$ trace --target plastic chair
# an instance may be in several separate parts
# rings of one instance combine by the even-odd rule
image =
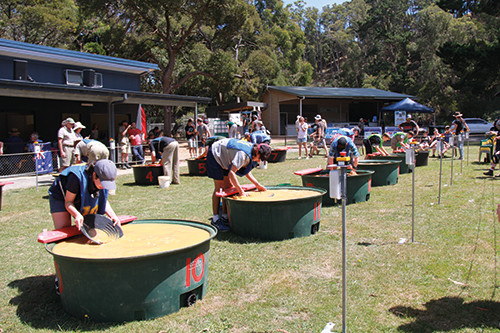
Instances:
[[[481,163],[481,158],[482,154],[486,154],[486,156],[484,160],[485,163],[490,163],[493,152],[496,135],[490,135],[485,139],[480,141],[479,154],[478,162]]]

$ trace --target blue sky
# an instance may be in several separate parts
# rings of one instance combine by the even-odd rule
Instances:
[[[306,6],[307,7],[315,7],[321,10],[323,6],[335,4],[340,4],[349,0],[305,0]],[[283,1],[285,5],[289,4],[293,4],[296,0],[283,0]]]

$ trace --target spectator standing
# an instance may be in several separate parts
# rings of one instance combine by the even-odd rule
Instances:
[[[243,124],[243,133],[249,132],[249,125],[250,121],[248,115],[245,113],[243,113],[242,126]]]
[[[130,126],[127,121],[122,121],[121,125],[118,130],[118,137],[120,154],[121,166],[122,169],[131,168],[131,167],[128,163],[128,156],[130,152],[130,142],[127,133],[130,127]]]
[[[306,158],[307,159],[309,159],[307,145],[307,135],[308,125],[304,122],[304,117],[300,117],[299,120],[299,130],[297,136],[297,141],[299,148],[299,155],[298,159],[302,159],[302,147],[304,147]]]
[[[151,151],[152,163],[155,163],[157,159],[160,159],[160,163],[162,166],[164,175],[169,176],[172,184],[180,184],[179,159],[179,146],[178,142],[174,139],[170,137],[161,136],[152,140],[149,146]]]
[[[197,118],[197,125],[196,130],[198,137],[198,146],[199,150],[198,154],[202,154],[207,152],[208,147],[206,147],[206,142],[207,138],[211,137],[211,134],[208,125],[204,123],[204,122],[201,118]]]
[[[73,156],[74,145],[76,137],[73,128],[75,122],[72,118],[68,118],[62,122],[63,126],[59,129],[58,134],[58,147],[60,152],[61,158],[61,162],[59,172],[63,171],[64,169],[68,167],[72,164]]]
[[[192,118],[189,118],[186,126],[185,127],[186,138],[188,142],[188,150],[190,154],[191,159],[192,158],[196,157],[196,129]]]
[[[326,138],[326,122],[322,118],[319,114],[315,116],[315,124],[316,124],[318,128],[317,132],[319,143],[320,141],[320,146],[322,145],[325,150],[325,157],[328,156],[328,151],[326,145],[325,136]]]
[[[144,165],[145,160],[144,159],[144,155],[142,146],[142,142],[143,134],[141,130],[136,127],[136,122],[132,121],[130,125],[131,125],[127,133],[128,136],[131,144],[132,149],[132,153],[134,161],[137,161]]]
[[[360,129],[360,135],[364,135],[364,132],[365,122],[363,118],[360,118],[358,125],[358,126]]]
[[[450,130],[456,137],[456,141],[455,145],[458,147],[459,153],[459,160],[463,160],[464,156],[464,133],[465,131],[469,131],[469,129],[466,123],[463,118],[463,115],[459,112],[455,112],[454,117],[456,118],[455,119],[452,123]]]
[[[4,143],[5,147],[5,153],[8,154],[19,154],[24,153],[25,145],[24,141],[19,137],[20,133],[18,129],[16,128],[12,128],[9,132],[9,137],[6,139]]]
[[[99,132],[97,123],[94,123],[91,130],[89,138],[94,140],[98,140],[99,138]]]
[[[74,145],[76,146],[79,142],[83,140],[83,136],[81,134],[81,130],[87,128],[80,122],[76,122],[73,128],[73,130],[75,133],[75,141]]]

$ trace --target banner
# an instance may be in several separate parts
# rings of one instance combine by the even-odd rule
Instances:
[[[136,127],[142,131],[142,138],[144,141],[147,137],[147,128],[146,117],[144,109],[143,109],[141,104],[139,104],[138,113],[137,111]]]

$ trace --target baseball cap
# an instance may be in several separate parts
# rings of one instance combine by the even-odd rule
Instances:
[[[104,189],[111,190],[115,190],[116,188],[115,180],[117,176],[117,169],[113,161],[106,159],[97,161],[94,167],[94,171],[99,179]]]

